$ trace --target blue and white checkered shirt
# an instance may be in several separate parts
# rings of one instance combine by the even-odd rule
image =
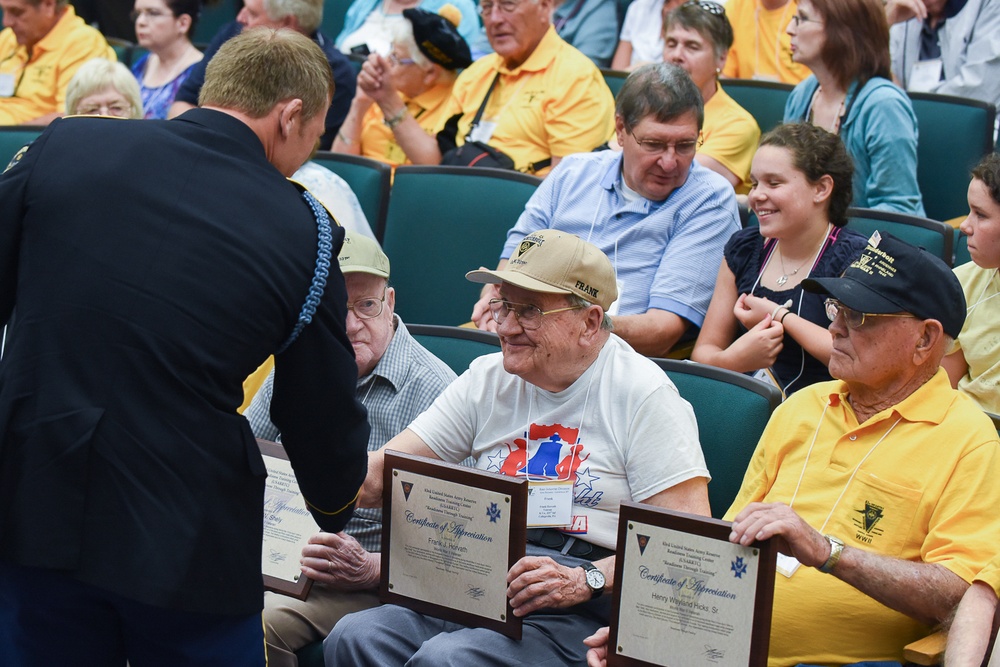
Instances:
[[[501,258],[508,259],[523,237],[540,229],[553,228],[575,234],[599,247],[612,261],[621,288],[617,315],[641,314],[652,308],[672,312],[700,327],[706,314],[722,259],[724,244],[740,227],[735,195],[732,186],[722,177],[694,161],[685,183],[661,202],[640,198],[630,203],[622,194],[621,152],[604,151],[566,156],[533,194],[516,224],[509,232]]]
[[[394,316],[396,331],[385,353],[371,373],[357,381],[357,394],[367,410],[371,429],[368,445],[368,451],[376,451],[390,439],[404,430],[416,416],[423,412],[456,376],[449,367],[414,340],[398,316]],[[279,442],[281,434],[269,418],[274,375],[273,369],[244,414],[257,438]],[[362,547],[371,552],[379,552],[381,548],[381,509],[356,509],[353,517],[345,528],[345,532],[358,540]]]

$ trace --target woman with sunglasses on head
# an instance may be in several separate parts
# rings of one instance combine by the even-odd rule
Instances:
[[[201,0],[136,0],[132,14],[138,45],[150,51],[132,66],[132,71],[140,85],[145,118],[165,119],[178,90],[190,73],[193,66],[202,60],[203,55],[192,43],[190,38],[201,9]]]
[[[921,195],[917,182],[917,127],[915,114],[907,94],[890,81],[889,31],[883,3],[878,0],[801,0],[788,28],[794,60],[810,68],[813,74],[794,88],[785,107],[784,122],[808,122],[841,136],[855,164],[853,206],[881,209],[922,216],[924,212]]]
[[[469,47],[457,30],[462,15],[454,5],[443,5],[438,15],[418,8],[403,10],[404,21],[395,28],[390,55],[386,58],[376,54],[371,54],[358,77],[357,91],[349,112],[332,145],[333,152],[361,155],[396,166],[410,162],[394,136],[398,128],[405,132],[407,123],[415,123],[419,129],[433,136],[444,127],[452,89],[459,69],[466,67],[471,63]]]
[[[980,162],[971,173],[973,177],[968,190],[969,214],[959,228],[968,238],[968,247],[972,260],[956,268],[955,272],[962,284],[967,304],[967,314],[964,326],[949,355],[943,360],[942,365],[948,373],[953,386],[967,394],[987,412],[1000,415],[1000,198],[1000,153],[991,153]]]
[[[702,129],[702,143],[698,148],[696,159],[704,166],[720,174],[732,184],[738,193],[744,194],[750,189],[748,181],[750,166],[760,135],[760,130],[752,115],[736,103],[723,89],[717,78],[726,64],[728,52],[733,42],[733,31],[722,5],[710,0],[692,0],[669,12],[664,19],[663,34],[664,41],[663,60],[685,69],[701,92],[704,103],[704,123]]]
[[[827,368],[832,342],[827,327],[829,323],[822,297],[801,291],[800,282],[807,277],[838,276],[865,248],[866,238],[845,228],[852,192],[852,163],[842,143],[836,136],[810,124],[785,124],[764,135],[752,163],[749,203],[760,224],[737,232],[726,245],[711,303],[691,357],[695,361],[740,372],[768,370],[775,383],[787,394],[809,384],[831,379]]]

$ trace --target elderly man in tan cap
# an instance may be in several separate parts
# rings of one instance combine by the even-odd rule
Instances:
[[[549,228],[525,237],[504,269],[471,271],[467,279],[500,284],[499,297],[490,302],[503,352],[480,358],[421,415],[384,447],[456,463],[471,455],[479,469],[541,481],[564,480],[573,490],[562,498],[569,521],[560,528],[530,528],[537,523],[529,513],[527,554],[508,572],[508,593],[515,615],[526,617],[520,642],[490,630],[469,628],[389,604],[342,618],[324,644],[328,665],[440,665],[581,664],[583,638],[607,622],[610,596],[600,597],[613,586],[614,551],[620,502],[629,500],[708,516],[707,472],[698,439],[694,415],[662,370],[611,333],[606,311],[617,295],[613,266],[601,250],[573,235]],[[383,451],[370,456],[369,474],[362,491],[362,505],[381,502]]]

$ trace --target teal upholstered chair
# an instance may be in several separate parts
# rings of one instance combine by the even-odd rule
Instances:
[[[757,122],[762,132],[767,132],[783,122],[785,104],[793,86],[786,84],[774,82],[738,79],[723,79],[721,84],[726,93],[751,114]]]
[[[956,228],[953,233],[954,235],[954,266],[957,267],[972,261],[968,248],[968,244],[967,237]]]
[[[392,283],[397,291],[397,311],[406,323],[458,325],[469,321],[473,305],[478,298],[482,286],[465,280],[465,273],[483,266],[496,267],[508,230],[514,225],[541,180],[518,172],[483,168],[431,166],[399,166],[395,173],[383,243],[383,247],[392,264]]]
[[[600,69],[606,83],[614,96],[617,97],[618,94],[629,74],[629,72],[616,70],[605,68]]]
[[[392,171],[387,164],[367,158],[324,151],[318,151],[312,161],[330,170],[345,180],[357,196],[362,209],[377,239],[382,240],[389,203]]]
[[[654,359],[676,386],[681,396],[691,404],[697,420],[701,444],[712,479],[709,485],[709,496],[713,516],[720,519],[731,505],[741,485],[748,464],[771,414],[781,401],[780,392],[773,386],[739,373],[693,362],[664,359]],[[665,447],[669,447],[669,435],[665,434]]]
[[[197,46],[203,47],[208,44],[223,25],[235,19],[242,6],[242,2],[235,0],[217,0],[217,1],[203,3],[201,12],[193,34],[190,39]]]
[[[910,97],[918,123],[918,184],[922,194],[926,216],[936,220],[946,220],[962,215],[968,211],[966,197],[971,170],[983,156],[993,150],[994,106],[977,100],[936,94],[910,92]]]
[[[44,131],[44,127],[19,125],[17,126],[0,126],[0,172],[5,168],[13,157],[21,148],[35,140]]]
[[[407,326],[410,333],[419,343],[444,362],[459,376],[467,369],[472,361],[478,357],[500,351],[500,341],[495,333],[476,329],[437,325],[412,324]]]
[[[952,265],[954,236],[953,228],[946,224],[935,220],[875,209],[850,208],[847,213],[849,219],[847,227],[867,237],[875,231],[888,232],[894,236],[915,246],[923,248],[941,258],[950,266]]]

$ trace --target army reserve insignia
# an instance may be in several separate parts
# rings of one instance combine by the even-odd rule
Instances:
[[[19,162],[29,149],[31,144],[22,147],[13,157],[4,169],[4,173],[9,170],[15,165]]]
[[[858,530],[856,538],[861,541],[868,544],[872,543],[873,537],[882,535],[884,531],[876,526],[884,516],[884,507],[873,504],[869,501],[865,501],[865,508],[854,510],[855,514],[860,515],[854,517],[853,521]]]
[[[526,239],[522,241],[518,248],[518,256],[522,255],[529,250],[529,249],[538,244],[535,241]]]

